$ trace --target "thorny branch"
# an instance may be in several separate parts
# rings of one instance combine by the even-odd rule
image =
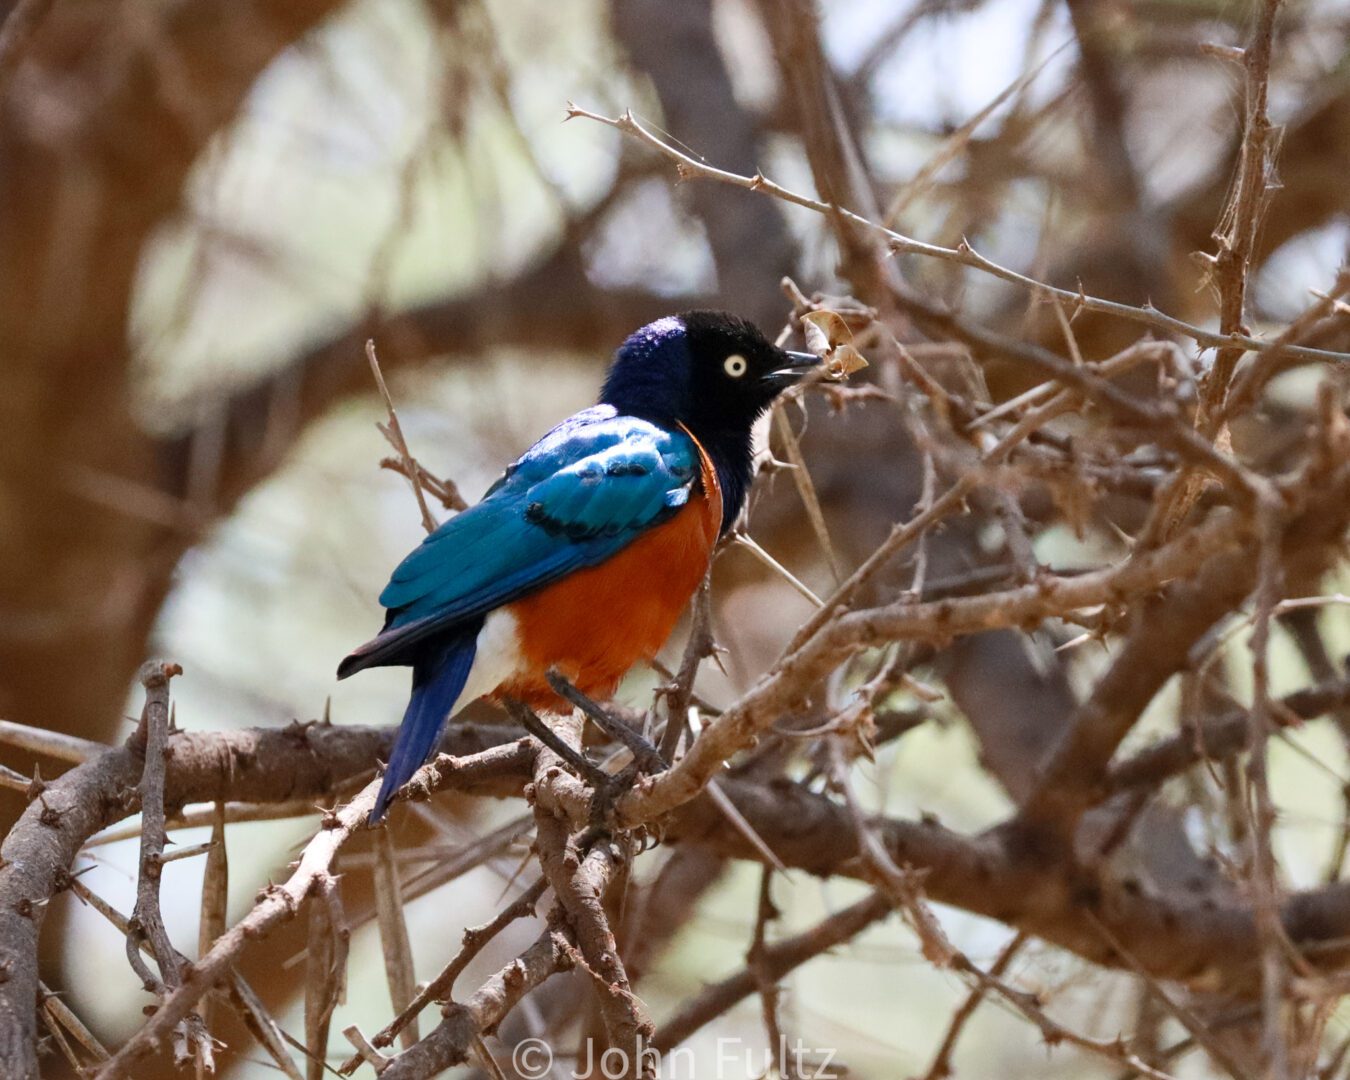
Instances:
[[[171,677],[182,673],[180,666],[152,660],[142,668],[140,680],[147,694],[139,726],[132,738],[132,745],[144,752],[145,764],[139,788],[142,817],[137,897],[126,940],[127,960],[142,979],[146,989],[162,1001],[181,986],[183,967],[164,926],[160,902],[160,885],[165,855],[165,764],[171,720],[169,685]],[[175,1060],[180,1064],[195,1056],[199,1070],[214,1072],[214,1058],[210,1038],[205,1031],[201,1014],[187,1013],[175,1034]],[[147,943],[160,972],[158,979],[143,963],[140,953],[142,945]]]
[[[623,1050],[627,1073],[639,1078],[642,1043],[649,1042],[653,1027],[630,986],[603,904],[606,888],[622,862],[617,848],[589,830],[577,837],[571,834],[568,822],[552,811],[546,791],[566,778],[557,757],[542,749],[536,759],[534,781],[536,796],[536,846],[541,866],[573,935],[585,970],[592,980],[609,1045]],[[557,735],[574,749],[580,748],[582,716],[578,712],[556,726]]]
[[[828,216],[836,214],[857,225],[883,235],[895,253],[921,255],[966,266],[1068,304],[1071,309],[1100,312],[1166,333],[1185,336],[1202,346],[1260,352],[1270,349],[1272,344],[1239,332],[1213,333],[1152,308],[1134,306],[1050,286],[990,260],[965,243],[953,248],[919,241],[875,223],[857,213],[790,190],[759,174],[748,176],[728,172],[695,159],[656,136],[628,111],[614,119],[568,104],[567,118],[586,118],[618,129],[638,138],[674,161],[682,178],[713,180],[757,191]],[[1342,363],[1350,361],[1350,354],[1301,346],[1288,346],[1287,354],[1304,360]]]
[[[664,815],[697,795],[716,770],[700,773],[744,747],[759,727],[792,708],[826,671],[861,646],[887,640],[938,640],[1106,603],[1121,604],[1152,595],[1166,581],[1203,572],[1195,585],[1173,586],[1160,602],[1177,610],[1161,624],[1198,633],[1245,595],[1255,578],[1243,578],[1243,541],[1249,537],[1240,515],[1221,513],[1165,546],[1137,553],[1117,567],[1073,577],[1049,577],[1004,591],[969,598],[917,603],[908,598],[894,605],[841,614],[810,638],[733,708],[714,719],[672,770],[641,782],[617,804],[618,818],[636,824]],[[584,852],[568,834],[589,812],[585,795],[574,790],[580,782],[543,752],[534,774],[539,849],[582,956],[598,988],[610,1039],[633,1048],[650,1026],[637,1011],[598,901],[602,891],[591,877],[607,880],[615,865],[614,847],[595,838]],[[329,887],[332,859],[363,819],[374,791],[373,782],[355,799],[327,819],[288,881],[267,891],[251,913],[221,936],[177,987],[169,988],[157,1013],[101,1070],[102,1077],[122,1076],[132,1060],[190,1015],[194,1006],[227,971],[247,941],[261,936]],[[1338,541],[1350,501],[1350,470],[1331,453],[1316,485],[1292,481],[1285,502],[1295,514],[1279,523],[1275,536],[1284,536],[1284,559],[1312,546]],[[864,824],[850,795],[852,825],[828,845],[837,854],[853,849],[865,854],[859,871],[882,874],[908,906],[916,903],[896,866],[896,853],[913,866],[939,867],[919,849],[896,847],[895,826]],[[410,788],[416,791],[500,778],[504,767],[524,781],[519,743],[507,742],[467,759],[437,759]],[[737,798],[736,787],[723,783],[739,812],[789,866],[801,859],[773,825]],[[1084,791],[1089,806],[1108,790],[1082,782],[1084,753],[1067,742],[1060,759],[1075,761],[1081,780],[1047,785],[1062,800],[1065,792]],[[935,894],[980,908],[980,902],[939,874],[930,881]],[[1004,917],[1056,939],[1065,940],[1035,915],[1026,922],[1007,911]],[[1201,598],[1208,605],[1200,619],[1177,614]],[[1015,858],[1016,831],[1009,833],[1002,859]],[[1101,721],[1084,719],[1076,731],[1091,734]],[[1093,746],[1088,758],[1109,759],[1110,749]],[[1034,799],[1024,811],[1029,822],[1041,814]],[[164,737],[150,724],[146,736],[151,746]],[[1204,584],[1205,573],[1222,579],[1226,585]],[[952,955],[947,947],[933,947],[933,958]],[[1101,1053],[1099,1043],[1079,1043]],[[1345,438],[1339,428],[1326,437]]]

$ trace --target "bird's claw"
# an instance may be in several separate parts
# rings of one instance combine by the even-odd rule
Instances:
[[[533,736],[552,751],[579,776],[597,790],[608,785],[611,780],[610,775],[587,758],[584,753],[571,747],[549,728],[532,709],[520,702],[507,698],[504,702],[509,714]]]
[[[633,753],[635,761],[642,772],[660,772],[669,767],[656,747],[642,734],[608,712],[599,704],[578,689],[555,669],[550,669],[545,676],[551,688],[560,696],[579,709],[611,738],[625,746]]]

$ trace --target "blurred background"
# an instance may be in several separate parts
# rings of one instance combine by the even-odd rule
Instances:
[[[856,142],[859,209],[925,241],[959,242],[1039,278],[1211,324],[1215,306],[1201,260],[1229,193],[1242,118],[1242,68],[1224,53],[1249,35],[1255,6],[1240,0],[822,0],[814,53],[794,53],[812,8],[769,0],[295,0],[242,5],[225,0],[0,2],[0,522],[0,717],[105,741],[122,741],[140,707],[131,676],[149,654],[178,661],[177,724],[216,730],[332,715],[334,722],[391,723],[402,713],[407,673],[385,670],[335,684],[336,661],[379,626],[375,598],[390,568],[423,534],[406,481],[378,465],[388,452],[362,343],[374,338],[413,453],[473,500],[542,430],[593,399],[606,360],[627,333],[655,316],[696,306],[731,308],[776,334],[792,310],[778,284],[788,274],[806,291],[866,293],[822,217],[745,190],[677,181],[667,161],[591,120],[562,121],[568,101],[610,116],[627,109],[710,164],[817,191],[783,73],[823,64],[839,123]],[[1018,793],[1009,757],[1048,746],[1073,694],[1102,664],[1096,648],[1056,654],[1056,641],[987,634],[950,650],[931,674],[945,689],[926,723],[880,752],[866,789],[873,806],[971,831],[1001,819]],[[1289,320],[1334,279],[1350,235],[1350,12],[1343,0],[1287,3],[1272,68],[1270,112],[1283,131],[1279,183],[1260,232],[1251,304],[1254,331]],[[788,979],[785,1010],[809,1046],[835,1048],[859,1077],[922,1075],[965,984],[925,963],[894,920]],[[920,497],[921,461],[885,403],[862,402],[835,414],[820,402],[794,418],[842,558],[856,563]],[[658,1014],[741,963],[754,920],[755,868],[691,857],[690,914],[655,945],[639,992]],[[709,666],[699,688],[713,703],[730,701],[769,665],[811,606],[748,552],[733,547],[718,562],[713,603],[727,674]],[[44,976],[106,1042],[126,1037],[147,1003],[111,927],[66,896],[46,924]],[[1333,727],[1311,727],[1274,749],[1284,867],[1294,885],[1321,880],[1341,829],[1345,746]],[[1140,1002],[1125,982],[1048,947],[1028,947],[1010,972],[1084,1029],[1106,1038],[1134,1022]],[[419,978],[430,978],[457,946],[462,926],[488,918],[523,856],[511,848],[407,908]],[[895,268],[908,285],[1006,333],[1065,350],[1056,321],[1020,292],[946,264],[904,257]],[[955,1060],[961,1077],[1112,1076],[1112,1066],[1064,1048],[1050,1056],[1031,1027],[990,1006],[975,1017]],[[410,876],[504,823],[520,809],[451,798],[394,819]],[[775,474],[757,492],[748,529],[817,593],[833,580],[789,479]],[[237,826],[230,836],[232,919],[313,830],[313,818]],[[1054,566],[1085,565],[1118,547],[1147,500],[1099,511],[1077,532],[1049,510],[1036,517],[1035,553]],[[333,1026],[379,1027],[390,1013],[374,925],[355,933],[349,995]],[[1308,408],[1313,381],[1297,373],[1271,387],[1261,423],[1234,432],[1242,450],[1270,461]],[[915,355],[999,400],[1032,385],[1024,372],[912,332]],[[298,1026],[301,928],[287,928],[248,970],[285,1027]],[[928,573],[938,580],[993,560],[1006,544],[993,513],[940,535]],[[134,901],[135,841],[113,839],[88,849],[86,883],[126,912]],[[165,872],[168,930],[189,955],[196,941],[200,859]],[[859,885],[803,880],[780,897],[786,933],[861,895]],[[990,962],[1012,934],[1003,926],[944,909],[946,928],[975,960]],[[1133,327],[1084,315],[1074,325],[1082,355],[1103,358],[1138,337]],[[753,1000],[695,1037],[700,1062],[714,1062],[718,1037],[760,1038]],[[1306,682],[1312,662],[1292,629],[1276,639],[1275,691]],[[275,1072],[239,1029],[221,1069],[237,1079]],[[534,932],[517,926],[465,978],[490,972]],[[357,914],[370,859],[360,847],[344,861]],[[1328,654],[1343,655],[1350,636],[1336,612],[1320,617]],[[636,671],[620,697],[643,705],[658,676]],[[1175,728],[1176,699],[1168,697],[1140,735]],[[0,818],[12,822],[24,797],[4,791]],[[31,774],[34,759],[3,749],[4,763]]]

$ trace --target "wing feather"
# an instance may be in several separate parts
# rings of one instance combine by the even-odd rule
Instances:
[[[633,417],[621,417],[603,405],[576,415],[540,440],[492,487],[481,502],[445,522],[395,569],[379,600],[388,610],[384,632],[342,661],[339,678],[370,666],[414,662],[425,641],[573,572],[605,561],[649,528],[669,518],[687,503],[699,474],[698,450],[688,436]]]

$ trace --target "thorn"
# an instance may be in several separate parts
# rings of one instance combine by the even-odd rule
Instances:
[[[1127,550],[1133,550],[1135,546],[1136,542],[1135,538],[1129,534],[1111,518],[1108,517],[1103,519],[1106,524],[1120,542],[1125,546]]]
[[[35,763],[33,777],[25,793],[28,801],[30,802],[41,797],[47,786],[40,775],[40,767]]]
[[[1092,631],[1085,631],[1079,635],[1056,647],[1054,651],[1057,653],[1064,653],[1074,649],[1093,640],[1096,636]]]

